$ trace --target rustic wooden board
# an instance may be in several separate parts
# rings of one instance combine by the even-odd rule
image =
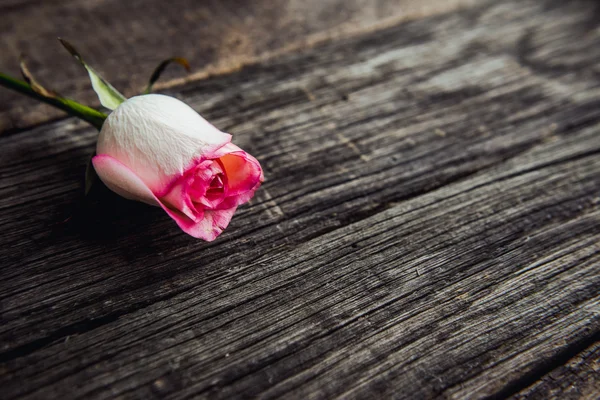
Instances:
[[[271,59],[229,74],[176,86],[167,92],[188,102],[262,162],[267,180],[250,205],[240,209],[228,230],[214,243],[203,243],[182,234],[160,210],[120,199],[98,186],[88,202],[80,202],[82,175],[97,134],[72,118],[0,137],[0,224],[2,228],[0,299],[0,385],[6,398],[275,398],[477,398],[568,393],[547,382],[553,371],[569,369],[564,381],[587,382],[581,396],[598,397],[597,346],[600,334],[600,38],[597,1],[490,1],[470,8],[411,21]]]
[[[600,363],[600,344],[596,343],[573,358],[562,364],[531,386],[514,396],[515,399],[537,399],[541,400],[553,398],[558,398],[567,400],[574,399],[596,399],[600,390],[600,381],[599,377]]]
[[[273,53],[288,51],[330,38],[370,30],[406,19],[443,12],[471,3],[476,0],[282,0],[168,0],[72,0],[66,1],[44,0],[0,0],[0,70],[17,74],[20,54],[25,54],[31,69],[39,80],[55,90],[90,105],[100,105],[90,88],[86,72],[61,48],[56,38],[60,36],[72,41],[87,60],[128,97],[138,93],[144,88],[153,69],[164,59],[175,56],[188,57],[194,71],[190,79],[237,69],[243,65]],[[37,123],[63,116],[59,111],[7,91],[0,91],[0,131],[22,129]],[[169,85],[169,78],[177,79],[185,74],[175,67],[165,73],[163,86]]]

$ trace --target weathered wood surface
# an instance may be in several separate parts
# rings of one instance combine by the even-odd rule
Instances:
[[[53,89],[88,104],[100,105],[89,87],[87,75],[58,44],[56,38],[60,36],[72,41],[88,61],[127,96],[139,93],[145,86],[152,71],[161,60],[174,56],[187,57],[195,71],[189,79],[236,69],[265,55],[308,45],[329,38],[369,30],[405,19],[448,11],[476,0],[261,0],[244,1],[234,0],[93,0],[50,1],[46,0],[0,0],[0,70],[17,74],[20,55],[25,54],[32,71],[37,78]],[[0,130],[21,129],[61,115],[59,111],[3,89],[0,93]],[[183,73],[174,68],[165,77],[181,77]]]
[[[160,210],[120,199],[99,187],[86,205],[78,202],[86,160],[94,145],[95,131],[71,119],[47,123],[33,129],[0,136],[1,318],[0,386],[4,398],[390,398],[599,397],[597,343],[600,333],[600,7],[596,1],[517,1],[487,1],[469,8],[418,19],[267,60],[233,73],[174,87],[167,92],[182,98],[219,127],[234,133],[234,141],[261,160],[267,180],[250,205],[240,209],[226,232],[216,242],[205,244],[182,234]]]
[[[565,363],[559,362],[560,365],[530,387],[525,389],[514,398],[519,399],[536,399],[543,400],[553,398],[566,399],[564,400],[585,398],[590,399],[596,399],[600,390],[600,381],[599,377],[600,365],[600,343],[597,342],[589,348],[585,350]]]

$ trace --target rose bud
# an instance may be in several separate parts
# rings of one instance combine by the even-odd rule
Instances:
[[[162,207],[188,235],[210,241],[214,240],[228,225],[238,205],[249,201],[263,180],[263,173],[258,160],[230,142],[231,135],[221,132],[184,103],[172,97],[155,94],[149,94],[130,98],[118,106],[106,119],[101,129],[97,144],[96,155],[92,161],[98,176],[109,189],[126,198]]]

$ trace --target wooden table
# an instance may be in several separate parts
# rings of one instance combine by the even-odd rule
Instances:
[[[83,200],[83,173],[98,134],[92,127],[0,89],[0,268],[0,392],[3,399],[189,398],[380,399],[465,398],[600,399],[600,3],[596,1],[521,0],[499,1],[386,0],[272,1],[26,1],[0,1],[0,69],[15,74],[19,52],[27,52],[31,70],[45,83],[70,96],[97,106],[84,73],[53,40],[58,34],[73,41],[88,60],[129,97],[140,90],[154,65],[175,54],[190,58],[195,71],[184,79],[173,66],[158,89],[185,101],[221,129],[234,134],[234,142],[259,158],[267,180],[250,204],[240,208],[227,231],[212,244],[184,235],[161,210],[119,198],[99,185]]]

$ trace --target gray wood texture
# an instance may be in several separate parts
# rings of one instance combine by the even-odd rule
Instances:
[[[600,390],[600,380],[598,376],[600,368],[600,344],[596,343],[589,348],[585,350],[565,363],[559,366],[537,381],[531,386],[514,396],[515,399],[538,399],[540,400],[552,398],[569,399],[596,399]]]
[[[483,1],[465,8],[421,17],[262,60],[232,73],[187,82],[164,91],[187,102],[218,127],[234,134],[234,141],[262,161],[267,181],[250,204],[239,209],[227,231],[214,243],[204,243],[182,234],[161,210],[121,199],[97,185],[87,201],[81,199],[83,172],[97,133],[71,117],[0,135],[0,225],[2,229],[0,297],[0,383],[3,398],[168,398],[281,398],[292,399],[367,398],[599,398],[598,343],[600,333],[600,5],[597,1]]]
[[[402,20],[439,13],[472,3],[477,0],[251,0],[125,0],[0,0],[0,70],[19,74],[19,57],[24,54],[34,75],[49,88],[91,105],[100,105],[89,87],[87,75],[60,46],[56,38],[62,37],[72,42],[91,65],[110,78],[111,83],[128,96],[139,93],[145,86],[154,68],[163,60],[175,56],[188,58],[195,72],[186,79],[192,79],[239,69],[244,65],[271,54],[312,45],[321,41],[397,23]],[[0,131],[23,129],[45,120],[60,118],[61,112],[4,89],[0,94]],[[184,73],[173,66],[165,75],[166,79],[181,77]]]

